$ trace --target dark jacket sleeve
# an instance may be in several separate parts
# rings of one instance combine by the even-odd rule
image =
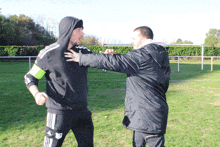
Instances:
[[[24,79],[27,89],[28,89],[33,85],[34,85],[38,86],[38,82],[39,80],[33,76],[28,72],[24,77]]]
[[[43,49],[38,55],[37,59],[36,59],[34,64],[30,71],[24,76],[24,80],[27,88],[28,88],[29,90],[30,86],[34,85],[38,86],[38,82],[40,78],[41,79],[44,75],[46,72],[48,63],[47,65],[47,51],[48,53],[47,49]]]
[[[135,50],[133,50],[126,54],[113,54],[115,55],[107,54],[101,54],[97,53],[87,54],[80,54],[80,58],[79,65],[82,66],[96,67],[97,68],[115,71],[128,74],[132,74],[139,70],[141,61],[141,56],[139,52]]]

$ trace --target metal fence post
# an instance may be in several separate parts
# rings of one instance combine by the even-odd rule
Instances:
[[[213,71],[213,57],[211,57],[211,71]]]
[[[178,73],[179,71],[179,55],[178,57]]]
[[[29,56],[29,71],[31,68],[31,56]]]
[[[202,45],[202,55],[201,59],[202,57],[201,62],[202,60],[201,65],[201,70],[203,70],[203,62],[204,50],[204,45]]]

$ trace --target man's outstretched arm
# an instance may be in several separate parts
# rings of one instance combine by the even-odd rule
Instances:
[[[109,54],[97,54],[99,53],[88,54],[84,55],[86,54],[77,53],[72,50],[69,50],[72,52],[65,52],[65,57],[69,58],[71,58],[66,61],[72,61],[79,62],[79,65],[82,66],[96,67],[97,68],[115,71],[123,73],[130,74],[135,73],[139,68],[141,58],[137,52],[138,51],[132,51],[132,53],[130,52],[127,54],[113,54],[115,55]]]
[[[68,50],[72,52],[70,53],[71,52],[67,52],[63,53],[65,54],[65,57],[71,58],[66,60],[66,61],[70,61],[79,62],[79,55],[81,52],[81,50],[79,50],[79,53],[77,53],[74,51],[70,49]],[[98,53],[108,54],[112,54],[112,55],[116,53],[116,51],[112,49],[106,49],[105,52],[101,51]]]

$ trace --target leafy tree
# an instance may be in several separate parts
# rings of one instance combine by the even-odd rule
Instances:
[[[4,35],[5,33],[4,38],[5,44],[10,44],[11,42],[15,42],[15,30],[12,24],[8,22],[4,24]]]
[[[217,46],[220,46],[220,37],[218,38],[218,42]]]
[[[179,40],[178,38],[176,42],[172,42],[171,44],[193,44],[193,42],[185,40],[186,41],[181,41],[183,40],[179,38]]]
[[[36,23],[31,18],[24,15],[18,15],[20,16],[15,15],[12,15],[7,18],[1,15],[0,16],[0,45],[46,45],[50,44],[56,41],[56,39],[53,33],[46,31],[43,27],[38,24],[34,24]]]
[[[208,33],[206,33],[205,43],[203,44],[210,46],[219,46],[220,44],[220,30],[214,29],[210,29]]]
[[[4,26],[7,21],[6,17],[5,17],[2,15],[0,15],[0,44],[4,45],[5,41],[4,33],[5,35],[4,31],[5,33]]]
[[[183,44],[183,42],[180,38],[178,39],[177,40],[175,44]]]
[[[100,43],[98,38],[94,36],[91,36],[87,35],[89,36],[84,36],[80,43],[80,45],[87,46],[95,45],[99,46],[102,44]]]
[[[185,44],[193,44],[193,42],[186,40],[182,43]]]

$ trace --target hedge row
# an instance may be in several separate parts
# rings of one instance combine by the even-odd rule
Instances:
[[[0,46],[0,56],[37,56],[40,50],[44,48],[44,46]],[[198,46],[167,46],[165,47],[168,52],[169,56],[201,56],[201,54],[202,48]],[[204,56],[220,56],[220,47],[204,47]],[[105,50],[106,49],[108,48],[116,50],[117,53],[120,54],[125,54],[134,48],[131,46],[105,46]],[[101,46],[86,46],[94,52],[98,53],[99,51],[103,51],[103,47]]]
[[[169,56],[201,56],[202,54],[202,47],[198,46],[167,46],[165,47],[168,52]],[[220,56],[220,47],[204,47],[204,56]]]
[[[201,56],[202,54],[202,47],[198,46],[165,46],[165,48],[168,52],[169,56]],[[204,56],[220,56],[220,47],[204,47]],[[133,48],[132,46],[105,46],[105,49],[109,48],[112,49],[116,50],[117,53],[121,54],[125,54],[129,52],[129,51],[134,49]],[[86,47],[88,48],[94,51],[94,52],[98,52],[103,50],[103,47],[99,46],[90,46]]]
[[[0,56],[34,56],[38,55],[39,51],[45,47],[46,46],[40,45],[38,46],[0,46]]]
[[[0,56],[37,56],[40,50],[44,48],[44,46],[0,46]],[[118,52],[116,53],[124,54],[128,52],[128,51],[133,49],[133,47],[129,46],[109,46],[111,47],[105,46],[105,49],[108,48],[114,49]],[[92,50],[94,52],[98,53],[99,51],[103,51],[103,47],[101,46],[96,46],[92,45],[94,46],[87,46],[87,48]]]
[[[125,54],[129,52],[129,51],[134,49],[133,48],[132,46],[105,46],[105,49],[112,49],[116,50],[116,53],[121,54]],[[101,46],[87,46],[87,48],[92,50],[94,52],[98,53],[99,51],[103,51],[103,47]]]

